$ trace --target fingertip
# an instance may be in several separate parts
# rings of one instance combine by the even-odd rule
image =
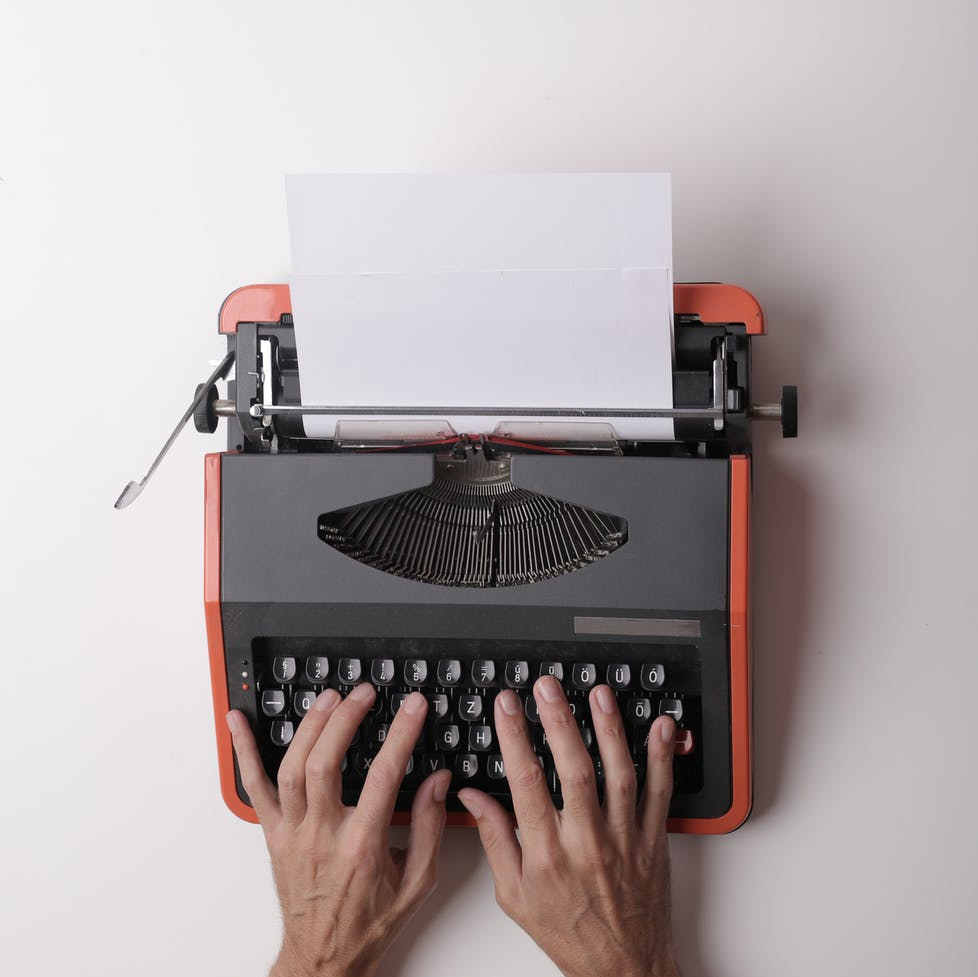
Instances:
[[[242,712],[238,710],[231,710],[226,714],[225,719],[230,732],[233,738],[239,736],[247,726],[247,721]]]
[[[330,712],[342,701],[342,697],[338,691],[332,688],[328,688],[316,698],[313,709],[318,712]]]
[[[415,691],[410,693],[404,701],[401,707],[406,714],[411,715],[419,715],[427,710],[427,701],[424,696],[419,692]]]
[[[510,689],[504,689],[496,697],[495,704],[495,708],[497,712],[501,711],[505,716],[517,716],[521,710],[520,700],[516,693]]]
[[[671,759],[674,747],[676,729],[676,725],[671,716],[665,715],[657,718],[650,729],[649,742],[650,754],[654,754],[657,759]]]
[[[483,797],[482,792],[470,788],[466,788],[458,792],[458,798],[460,802],[471,816],[478,821],[483,815]]]
[[[590,697],[592,705],[593,712],[595,702],[602,713],[610,717],[616,716],[620,716],[620,714],[615,696],[611,689],[608,685],[603,684],[597,686],[591,690]]]
[[[434,782],[432,789],[432,800],[435,805],[444,806],[451,781],[451,771],[447,770],[441,770],[432,775]]]
[[[443,810],[451,780],[451,771],[447,769],[440,769],[429,775],[417,790],[414,803],[419,809],[427,809],[431,808]]]

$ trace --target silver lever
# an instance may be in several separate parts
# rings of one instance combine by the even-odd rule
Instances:
[[[196,409],[206,398],[210,389],[216,381],[225,379],[234,361],[235,355],[233,350],[227,353],[207,380],[200,385],[193,400],[178,422],[144,477],[138,483],[130,480],[113,506],[117,509],[122,509],[131,504],[139,495]]]

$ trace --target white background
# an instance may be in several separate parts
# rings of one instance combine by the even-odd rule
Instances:
[[[755,343],[756,394],[774,399],[782,382],[798,382],[804,399],[800,440],[788,443],[759,428],[755,444],[756,804],[752,820],[732,837],[675,839],[675,922],[685,975],[972,975],[978,966],[974,699],[978,682],[978,527],[975,513],[974,360],[976,12],[972,2],[895,2],[503,3],[39,3],[7,2],[0,26],[0,301],[4,339],[3,656],[0,938],[4,973],[85,975],[262,974],[276,950],[279,926],[260,830],[233,819],[219,799],[201,599],[202,454],[221,442],[188,433],[132,510],[111,509],[125,481],[141,475],[221,344],[214,324],[224,294],[244,283],[286,280],[289,267],[283,173],[334,170],[652,170],[673,172],[676,279],[734,281],[756,293],[768,312],[769,335]],[[445,844],[441,889],[391,955],[384,974],[547,975],[552,966],[496,908],[474,834],[454,831]]]

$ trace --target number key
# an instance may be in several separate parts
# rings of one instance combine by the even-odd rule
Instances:
[[[274,678],[282,684],[286,684],[292,681],[296,674],[297,668],[296,658],[292,657],[274,657],[272,669]]]
[[[490,660],[475,660],[472,664],[471,674],[473,683],[476,687],[483,688],[489,687],[495,682],[495,663]]]
[[[307,681],[311,684],[323,684],[327,679],[329,672],[329,662],[326,657],[318,656],[314,656],[306,659],[305,668],[305,674]]]
[[[449,660],[443,659],[438,662],[437,669],[437,681],[439,685],[448,687],[457,685],[461,681],[462,668],[460,660]]]
[[[347,685],[353,685],[360,681],[362,673],[362,664],[359,659],[351,658],[340,658],[338,664],[337,671],[338,677],[340,682]]]
[[[405,659],[403,674],[404,676],[404,682],[408,685],[414,687],[419,687],[425,684],[427,680],[428,670],[427,662],[422,659]]]
[[[387,659],[376,659],[371,662],[370,674],[372,683],[377,686],[386,686],[393,683],[395,675],[395,664],[393,660]]]
[[[504,674],[506,685],[510,688],[525,688],[529,682],[529,665],[527,661],[507,661]]]

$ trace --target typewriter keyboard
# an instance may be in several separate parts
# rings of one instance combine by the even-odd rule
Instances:
[[[479,787],[512,808],[494,725],[494,697],[503,689],[513,689],[522,701],[529,731],[556,805],[562,805],[559,781],[531,689],[536,678],[549,673],[561,682],[585,744],[593,760],[600,794],[603,772],[587,695],[596,684],[608,684],[617,695],[640,785],[644,778],[646,742],[650,725],[658,715],[670,714],[677,723],[675,774],[676,791],[694,792],[702,787],[700,671],[693,646],[642,645],[586,643],[439,642],[437,649],[404,646],[409,643],[373,639],[322,641],[299,639],[258,639],[255,646],[258,734],[267,770],[273,778],[302,718],[325,688],[334,688],[344,695],[360,682],[370,682],[378,693],[371,713],[360,727],[346,757],[343,775],[344,803],[355,804],[371,762],[383,744],[397,709],[411,691],[424,693],[429,705],[424,732],[409,763],[396,808],[409,809],[414,788],[430,773],[446,767],[453,771],[448,809],[462,810],[453,793],[465,786]]]

